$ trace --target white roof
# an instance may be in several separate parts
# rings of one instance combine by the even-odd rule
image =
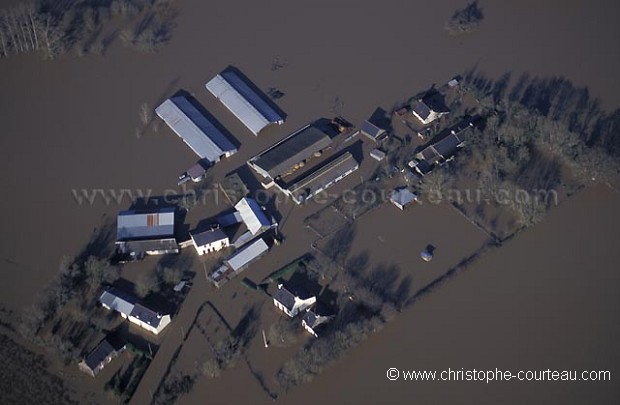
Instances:
[[[223,133],[210,121],[202,114],[183,96],[177,96],[165,101],[155,110],[158,116],[165,121],[168,126],[202,159],[206,159],[212,163],[219,161],[223,155],[229,156],[237,152],[237,149]]]
[[[271,224],[257,202],[253,199],[245,197],[240,200],[235,206],[235,207],[239,212],[243,221],[250,232],[254,235],[260,231],[264,227],[269,227]]]
[[[417,196],[406,188],[403,188],[398,190],[394,190],[391,195],[391,200],[392,202],[401,206],[405,206],[416,200]]]
[[[268,251],[268,246],[262,238],[258,239],[245,247],[239,250],[229,258],[226,261],[230,268],[236,272],[257,258],[261,255]]]
[[[277,112],[253,89],[238,75],[233,71],[227,71],[217,75],[206,84],[206,88],[228,108],[255,136],[265,127],[271,123],[283,124],[284,118]]]

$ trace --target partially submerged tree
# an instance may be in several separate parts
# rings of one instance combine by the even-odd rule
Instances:
[[[445,29],[452,35],[456,35],[473,32],[482,20],[484,16],[481,8],[475,0],[466,6],[465,8],[457,10],[445,25]]]

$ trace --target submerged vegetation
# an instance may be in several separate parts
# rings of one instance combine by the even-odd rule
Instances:
[[[454,35],[469,33],[475,30],[484,17],[481,7],[478,5],[477,1],[473,1],[462,9],[457,10],[445,25],[445,29],[449,34]]]
[[[118,36],[124,45],[143,52],[155,52],[170,39],[177,11],[172,8],[170,0],[116,0],[103,2],[84,0],[64,2],[48,0],[37,0],[20,4],[0,10],[0,57],[7,57],[15,54],[37,52],[47,59],[53,59],[75,48],[79,55],[90,53],[102,55]]]

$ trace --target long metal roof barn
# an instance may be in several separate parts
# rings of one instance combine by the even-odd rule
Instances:
[[[131,210],[119,212],[117,219],[117,241],[136,239],[147,239],[166,236],[172,236],[174,232],[175,207],[156,210],[140,211]]]
[[[209,120],[202,114],[183,96],[177,96],[167,100],[154,110],[157,114],[201,159],[205,159],[212,163],[219,161],[222,156],[228,157],[237,152],[237,149],[225,135]]]
[[[277,143],[251,160],[247,162],[264,177],[269,177],[274,178],[288,170],[296,164],[310,157],[315,153],[326,148],[331,145],[332,141],[328,134],[317,128],[311,125],[307,125]]]
[[[225,261],[228,265],[233,271],[238,272],[262,255],[268,251],[268,246],[262,238],[255,241],[238,251]]]
[[[254,135],[258,135],[259,132],[271,123],[283,124],[285,118],[264,100],[265,99],[251,87],[234,71],[225,71],[217,75],[206,84],[206,88],[230,110]]]

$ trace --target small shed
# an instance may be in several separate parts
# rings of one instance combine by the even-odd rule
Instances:
[[[378,161],[382,161],[386,157],[386,153],[382,151],[379,149],[374,149],[370,152],[370,156],[374,159]]]
[[[408,190],[405,186],[404,188],[396,189],[391,193],[390,202],[391,202],[400,209],[402,210],[409,205],[417,200],[417,195]]]

